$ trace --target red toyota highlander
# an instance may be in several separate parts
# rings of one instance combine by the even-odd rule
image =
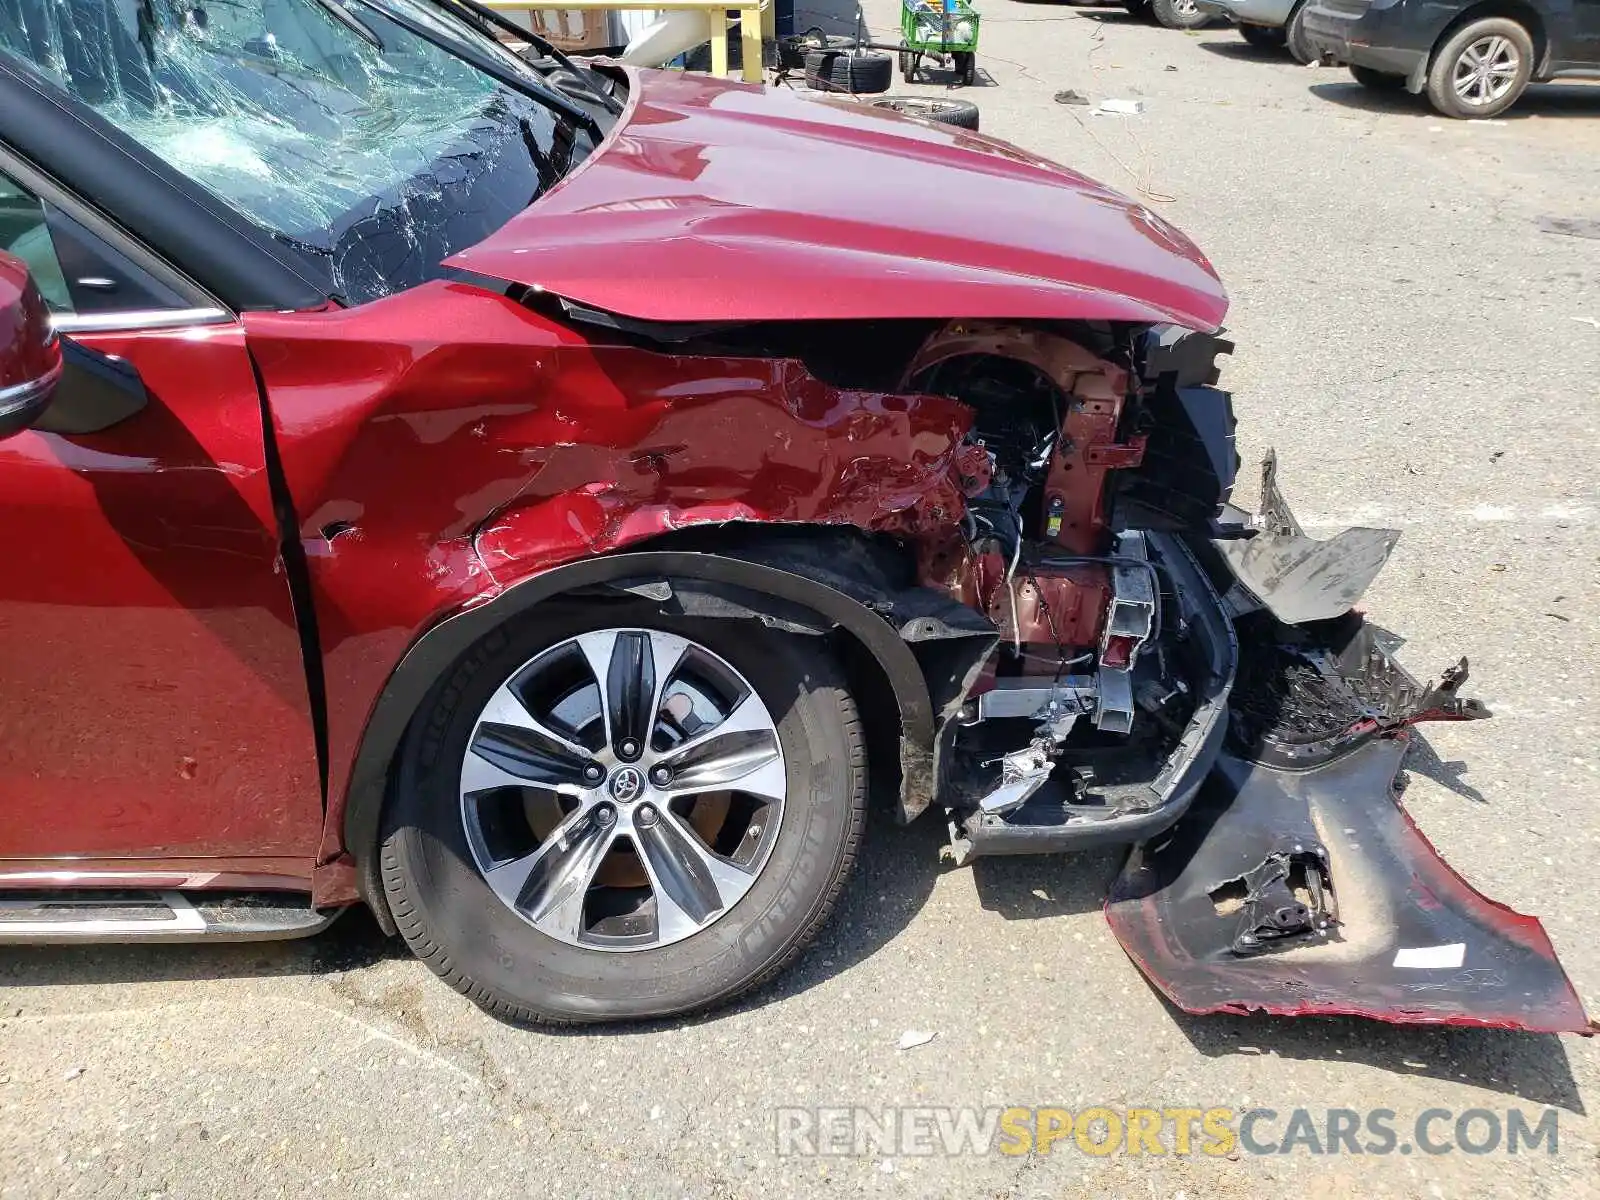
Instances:
[[[1201,251],[1138,203],[1005,143],[838,100],[506,49],[499,17],[466,0],[0,0],[0,933],[0,941],[250,939],[317,933],[344,908],[363,903],[443,978],[489,1010],[516,1020],[581,1021],[678,1013],[720,1002],[776,974],[825,922],[858,852],[868,802],[948,825],[953,859],[1131,845],[1106,912],[1132,958],[1178,1006],[1576,1030],[1588,1024],[1539,924],[1484,899],[1444,865],[1399,808],[1391,785],[1417,721],[1488,716],[1460,692],[1465,662],[1423,685],[1396,665],[1352,608],[1393,548],[1394,532],[1359,528],[1322,541],[1300,530],[1266,462],[1259,514],[1234,507],[1233,411],[1216,382],[1226,295]]]

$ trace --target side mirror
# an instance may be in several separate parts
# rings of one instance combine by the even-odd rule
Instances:
[[[27,429],[48,407],[62,372],[62,351],[46,305],[32,281],[24,262],[0,251],[0,440]]]

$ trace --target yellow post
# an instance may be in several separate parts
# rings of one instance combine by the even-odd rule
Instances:
[[[711,36],[710,40],[711,56],[711,74],[718,78],[726,78],[729,69],[726,13],[722,10],[710,11]]]
[[[758,0],[741,8],[742,77],[744,81],[759,83],[763,79],[762,66],[762,7]]]
[[[728,73],[728,15],[730,7],[740,13],[743,60],[742,79],[751,82],[760,82],[763,76],[762,51],[763,38],[774,39],[776,30],[773,0],[628,0],[481,0],[491,8],[524,11],[531,9],[606,10],[640,8],[670,11],[704,11],[710,21],[711,74],[725,78]]]

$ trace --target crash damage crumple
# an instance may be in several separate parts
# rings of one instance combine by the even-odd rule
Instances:
[[[1401,1023],[1487,1026],[1536,1032],[1594,1032],[1540,922],[1483,897],[1447,865],[1401,807],[1395,781],[1417,722],[1477,719],[1491,715],[1481,703],[1457,694],[1468,677],[1465,659],[1443,672],[1437,684],[1421,685],[1388,656],[1373,628],[1349,608],[1385,561],[1397,533],[1353,530],[1327,543],[1305,538],[1275,483],[1275,459],[1270,454],[1263,466],[1262,531],[1253,539],[1218,542],[1218,548],[1246,590],[1244,604],[1232,600],[1241,661],[1230,703],[1228,743],[1194,803],[1172,830],[1135,848],[1106,903],[1106,916],[1124,950],[1171,1002],[1194,1014],[1264,1012],[1279,1015],[1354,1015]]]
[[[663,354],[632,346],[590,326],[582,333],[496,292],[465,282],[434,281],[370,304],[318,313],[248,313],[244,319],[275,423],[285,480],[303,516],[301,532],[317,614],[328,708],[329,805],[324,859],[338,855],[350,773],[372,708],[418,633],[545,571],[687,529],[728,524],[850,527],[912,538],[946,536],[963,511],[957,460],[973,414],[955,399],[834,387],[791,359],[760,356]],[[327,904],[353,899],[353,892],[318,897]]]
[[[633,72],[629,107],[596,154],[492,236],[446,261],[452,267],[537,288],[590,307],[640,320],[680,322],[919,318],[1094,319],[1217,329],[1226,312],[1227,298],[1208,260],[1188,238],[1143,206],[1062,167],[994,139],[855,103],[807,100],[790,91],[709,80],[678,72]]]
[[[1307,772],[1281,770],[1225,754],[1195,804],[1169,837],[1136,849],[1108,899],[1106,915],[1125,951],[1175,1005],[1194,1014],[1262,1012],[1280,1015],[1354,1015],[1401,1023],[1485,1026],[1539,1032],[1594,1032],[1540,922],[1483,897],[1446,864],[1400,806],[1392,788],[1409,736],[1365,742],[1353,752]],[[1332,896],[1321,892],[1319,878],[1332,878]]]

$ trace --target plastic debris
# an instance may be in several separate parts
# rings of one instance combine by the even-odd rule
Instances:
[[[1063,89],[1054,94],[1054,101],[1061,104],[1070,105],[1089,105],[1089,100],[1078,92],[1072,89]]]
[[[936,1033],[932,1031],[923,1031],[907,1029],[901,1036],[898,1042],[897,1048],[903,1051],[929,1043],[936,1037]]]
[[[1108,114],[1137,115],[1144,113],[1144,101],[1140,99],[1107,98],[1102,100],[1094,112]]]

